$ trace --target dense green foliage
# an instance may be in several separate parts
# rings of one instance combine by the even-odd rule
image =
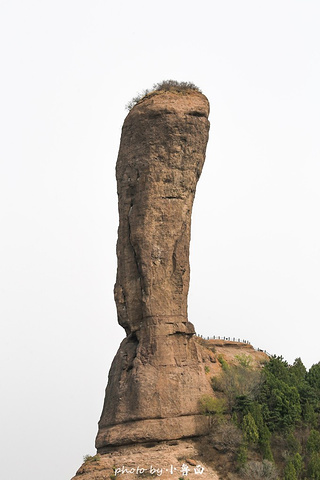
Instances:
[[[270,463],[278,469],[278,479],[285,480],[303,480],[320,479],[320,363],[313,365],[308,372],[299,357],[293,364],[289,365],[283,358],[274,356],[261,370],[253,369],[248,358],[238,358],[238,365],[229,365],[222,359],[218,359],[222,366],[222,375],[212,378],[212,386],[217,395],[223,396],[226,400],[228,421],[233,423],[243,433],[236,459],[243,474],[249,474],[252,468],[261,469]],[[255,458],[256,462],[257,454],[261,461],[259,466],[249,459]]]

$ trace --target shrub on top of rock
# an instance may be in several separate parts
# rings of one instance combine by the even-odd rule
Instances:
[[[155,94],[156,92],[165,91],[185,92],[188,91],[193,90],[201,93],[201,91],[194,83],[190,82],[179,82],[175,80],[165,80],[161,82],[157,83],[153,85],[152,89],[146,89],[135,97],[126,105],[126,109],[130,111],[136,104],[146,96],[150,94]]]

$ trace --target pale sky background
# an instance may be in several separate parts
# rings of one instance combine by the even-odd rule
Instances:
[[[110,365],[125,331],[117,324],[113,293],[116,271],[117,205],[115,167],[126,103],[140,91],[164,79],[195,82],[211,102],[211,127],[206,163],[198,186],[193,215],[191,251],[191,282],[189,300],[189,317],[200,334],[242,337],[273,354],[282,355],[291,363],[299,356],[308,368],[320,360],[319,343],[320,232],[319,221],[320,191],[320,4],[318,0],[204,0],[120,1],[116,3],[105,0],[0,0],[0,129],[1,268],[0,289],[1,345],[1,477],[6,480],[70,480],[82,462],[82,455],[95,453],[94,442]]]

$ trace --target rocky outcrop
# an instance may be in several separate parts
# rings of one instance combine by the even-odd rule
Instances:
[[[220,477],[213,466],[207,461],[202,452],[203,450],[208,451],[208,445],[204,448],[202,444],[191,440],[183,440],[164,443],[158,443],[152,446],[138,445],[132,445],[120,447],[109,453],[89,458],[78,470],[75,477],[71,480],[106,480],[120,478],[123,480],[138,480],[144,478],[148,479],[155,478],[161,478],[161,480],[173,480],[183,477],[187,474],[187,480],[194,480],[200,479],[207,480],[219,480]]]
[[[108,453],[91,457],[80,467],[72,480],[104,480],[116,477],[121,473],[121,479],[136,480],[144,476],[148,478],[160,476],[162,480],[167,480],[180,477],[188,470],[187,478],[193,479],[202,478],[206,480],[222,478],[229,480],[240,480],[244,477],[235,473],[236,462],[235,458],[236,452],[226,451],[225,442],[230,440],[230,428],[228,434],[228,425],[211,415],[210,420],[209,435],[190,439],[174,440],[169,440],[161,442],[146,442],[114,447],[110,447]],[[260,350],[256,350],[250,344],[241,342],[218,340],[208,340],[198,337],[194,337],[200,349],[202,362],[202,369],[205,370],[208,378],[218,376],[222,373],[221,358],[229,365],[239,365],[239,359],[248,359],[252,368],[260,370],[269,359],[268,355]],[[210,394],[214,396],[212,389]]]
[[[199,397],[212,392],[204,370],[201,345],[194,340],[194,328],[187,318],[187,297],[189,285],[189,252],[191,213],[197,183],[204,163],[209,127],[208,117],[209,105],[205,96],[193,90],[184,92],[160,91],[146,96],[130,112],[124,122],[116,170],[119,206],[119,224],[117,250],[118,264],[115,295],[119,323],[124,327],[127,336],[122,342],[111,367],[96,443],[97,451],[104,454],[111,446],[140,442],[167,440],[201,435],[207,433],[207,418],[199,414]]]

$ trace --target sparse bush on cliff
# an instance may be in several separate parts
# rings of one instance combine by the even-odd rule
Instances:
[[[240,355],[235,355],[235,357],[239,364],[243,367],[252,367],[252,358],[250,355],[244,354],[238,354]]]
[[[97,454],[93,456],[92,456],[88,454],[83,456],[83,461],[84,463],[89,462],[97,462],[100,460],[100,456],[101,455]]]
[[[276,480],[278,477],[277,471],[273,463],[267,460],[263,460],[262,462],[255,461],[251,461],[246,464],[241,471],[244,479],[253,480]]]
[[[191,82],[180,82],[173,80],[165,80],[163,81],[153,85],[153,90],[160,91],[160,90],[171,91],[176,91],[180,92],[188,90],[193,90],[201,92],[200,91],[200,90],[196,85]]]
[[[232,422],[226,422],[216,425],[210,437],[212,444],[217,450],[226,451],[234,453],[238,452],[241,445],[243,441],[243,435],[240,429],[235,426]]]
[[[130,111],[140,100],[146,96],[151,94],[155,94],[160,91],[167,91],[184,92],[192,90],[197,91],[201,93],[201,90],[195,85],[191,82],[179,82],[175,80],[164,80],[164,81],[157,83],[153,85],[152,89],[146,89],[136,96],[126,105],[126,109]]]
[[[247,365],[245,367],[243,364],[235,365],[228,365],[228,369],[225,365],[225,360],[219,358],[219,360],[222,365],[223,370],[220,376],[212,378],[212,384],[213,390],[223,392],[226,396],[229,412],[231,413],[239,398],[253,400],[260,388],[261,384],[261,375],[260,371],[254,369]]]
[[[229,365],[224,358],[223,355],[220,354],[218,357],[218,360],[221,365],[223,369],[223,370],[227,370],[229,369]]]
[[[205,395],[200,398],[200,412],[205,415],[212,415],[216,414],[216,415],[221,417],[225,412],[226,410],[226,404],[224,399],[219,398],[215,398],[209,395]]]

